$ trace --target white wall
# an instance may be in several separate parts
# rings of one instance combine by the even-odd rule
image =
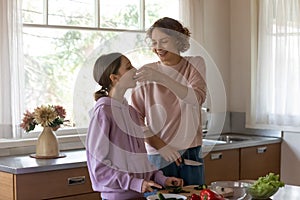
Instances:
[[[229,86],[230,90],[229,97],[229,111],[234,112],[246,112],[247,104],[249,98],[250,100],[250,96],[251,60],[251,25],[250,0],[230,0],[230,25],[231,29],[230,40],[231,47],[230,60],[230,82]]]
[[[203,34],[204,41],[203,45],[206,50],[212,58],[217,66],[222,76],[226,92],[227,98],[226,100],[228,108],[229,81],[230,82],[229,76],[230,69],[229,71],[230,65],[230,19],[230,0],[205,0],[203,6],[204,4],[204,16],[203,14],[204,20]]]

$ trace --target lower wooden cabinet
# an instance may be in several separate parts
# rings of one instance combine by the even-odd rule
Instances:
[[[209,153],[204,157],[205,171],[205,176],[206,184],[209,184],[214,181],[224,181],[247,180],[245,179],[255,180],[262,176],[264,176],[269,173],[272,172],[276,174],[280,174],[280,163],[281,147],[281,143],[276,143],[274,144],[270,144],[236,149],[220,151],[214,151]]]
[[[4,172],[0,172],[0,200],[14,200],[14,185],[13,174],[6,173]]]
[[[0,172],[0,200],[38,200],[45,199],[74,200],[78,199],[91,200],[100,200],[100,193],[93,192],[90,181],[88,171],[86,167],[81,167],[83,168],[79,168],[60,170],[43,172],[23,174],[11,174],[3,172]],[[2,187],[5,181],[5,187]]]
[[[233,149],[231,150],[217,151],[211,152],[204,157],[205,171],[205,183],[209,185],[212,182],[217,181],[234,180],[238,180],[239,178],[239,149]]]
[[[264,176],[270,172],[272,172],[276,174],[280,174],[280,154],[281,147],[280,143],[276,143],[278,144],[274,144],[258,146],[245,148],[242,148],[240,154],[240,166],[241,164],[240,171],[240,179],[250,179],[255,180],[260,177]]]

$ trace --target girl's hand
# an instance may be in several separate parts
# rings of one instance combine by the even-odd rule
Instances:
[[[163,189],[162,188],[162,186],[152,181],[148,181],[144,180],[142,184],[142,191],[141,191],[142,193],[149,192],[153,192],[153,188]]]
[[[165,182],[165,186],[172,186],[183,187],[184,181],[183,183],[183,179],[174,177],[168,177]]]

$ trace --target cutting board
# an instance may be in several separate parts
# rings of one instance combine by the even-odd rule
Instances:
[[[190,196],[194,193],[198,195],[199,195],[200,191],[201,190],[195,190],[194,187],[198,186],[196,185],[188,185],[190,186],[185,186],[184,185],[183,190],[188,191],[188,193],[180,193],[178,194],[183,195],[187,197],[192,197]],[[169,190],[159,190],[159,192],[164,193],[171,193],[169,192],[173,190],[171,189],[167,189]]]

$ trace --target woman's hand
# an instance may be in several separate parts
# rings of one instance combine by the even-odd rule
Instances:
[[[166,145],[162,148],[157,151],[160,153],[160,154],[166,161],[171,162],[176,162],[176,165],[179,166],[182,161],[180,153],[178,151],[171,147]]]
[[[183,179],[174,177],[168,177],[165,182],[165,186],[174,186],[183,187],[184,184]]]
[[[144,180],[142,184],[142,191],[141,191],[142,193],[149,192],[153,192],[153,188],[163,189],[162,188],[162,186],[152,181],[148,181]]]
[[[167,145],[163,140],[156,135],[154,135],[148,128],[144,133],[146,137],[145,141],[151,146],[155,148],[164,159],[169,162],[175,162],[178,167],[182,161],[181,155],[180,154],[177,150],[172,147]]]
[[[142,67],[137,71],[135,77],[134,75],[134,79],[141,82],[144,81],[151,81],[158,82],[162,83],[162,81],[168,78],[169,80],[169,77],[162,73],[152,68],[148,67]]]

